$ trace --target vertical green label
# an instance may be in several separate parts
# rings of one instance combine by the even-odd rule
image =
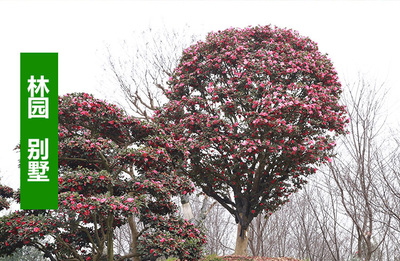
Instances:
[[[21,125],[20,156],[20,197],[21,209],[58,209],[58,53],[20,53],[20,121]]]

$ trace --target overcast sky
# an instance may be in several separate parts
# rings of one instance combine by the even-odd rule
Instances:
[[[342,82],[355,80],[359,71],[380,82],[385,81],[387,87],[391,89],[388,111],[394,125],[398,124],[393,119],[398,119],[400,107],[397,100],[400,94],[398,80],[400,70],[399,33],[400,19],[398,13],[400,9],[400,2],[395,1],[224,1],[63,1],[0,1],[0,70],[2,89],[0,108],[1,119],[0,174],[3,178],[2,182],[15,188],[19,187],[18,155],[12,150],[19,141],[19,52],[59,52],[59,94],[77,91],[82,91],[97,94],[100,99],[102,94],[98,92],[102,72],[104,49],[107,44],[117,43],[129,38],[132,32],[153,28],[181,28],[186,25],[196,34],[204,35],[210,31],[222,30],[231,27],[241,27],[270,24],[293,29],[317,42],[321,51],[328,54],[340,75]]]

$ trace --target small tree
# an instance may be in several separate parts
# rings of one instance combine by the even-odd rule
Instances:
[[[338,102],[341,91],[341,84],[330,60],[319,52],[316,43],[290,30],[264,26],[241,29],[232,28],[209,34],[204,42],[201,41],[185,50],[179,64],[169,82],[171,88],[168,94],[169,102],[155,113],[154,120],[165,132],[159,138],[166,140],[165,144],[181,151],[180,166],[183,173],[188,176],[209,196],[214,198],[234,216],[238,226],[235,254],[247,254],[247,230],[252,219],[262,212],[271,213],[287,201],[290,194],[301,188],[305,181],[304,177],[315,172],[318,165],[330,161],[336,136],[345,133],[344,126],[347,121],[344,108]]]
[[[152,127],[127,115],[116,106],[95,98],[85,93],[60,96],[59,104],[59,209],[52,211],[19,211],[0,219],[0,254],[10,254],[25,245],[37,248],[52,260],[123,260],[127,258],[138,258],[154,259],[163,255],[170,255],[189,260],[198,259],[204,239],[202,233],[192,224],[179,218],[176,213],[176,207],[171,198],[184,193],[190,193],[193,189],[193,185],[188,179],[177,176],[172,168],[171,161],[162,149],[147,147],[144,139],[155,130]],[[114,254],[113,245],[114,229],[124,224],[129,224],[133,239],[128,254],[122,256]],[[142,224],[140,230],[136,224],[137,220]]]

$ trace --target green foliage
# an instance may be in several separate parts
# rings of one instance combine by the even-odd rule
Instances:
[[[167,259],[165,260],[168,261],[178,261],[179,259],[178,258],[170,257]]]
[[[224,259],[215,254],[213,254],[205,256],[202,260],[205,261],[223,261]]]

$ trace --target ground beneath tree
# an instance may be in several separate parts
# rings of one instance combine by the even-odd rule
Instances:
[[[301,261],[301,260],[293,258],[283,257],[276,258],[260,257],[254,257],[236,256],[232,255],[230,256],[226,256],[222,257],[226,260],[231,261],[270,261]]]

